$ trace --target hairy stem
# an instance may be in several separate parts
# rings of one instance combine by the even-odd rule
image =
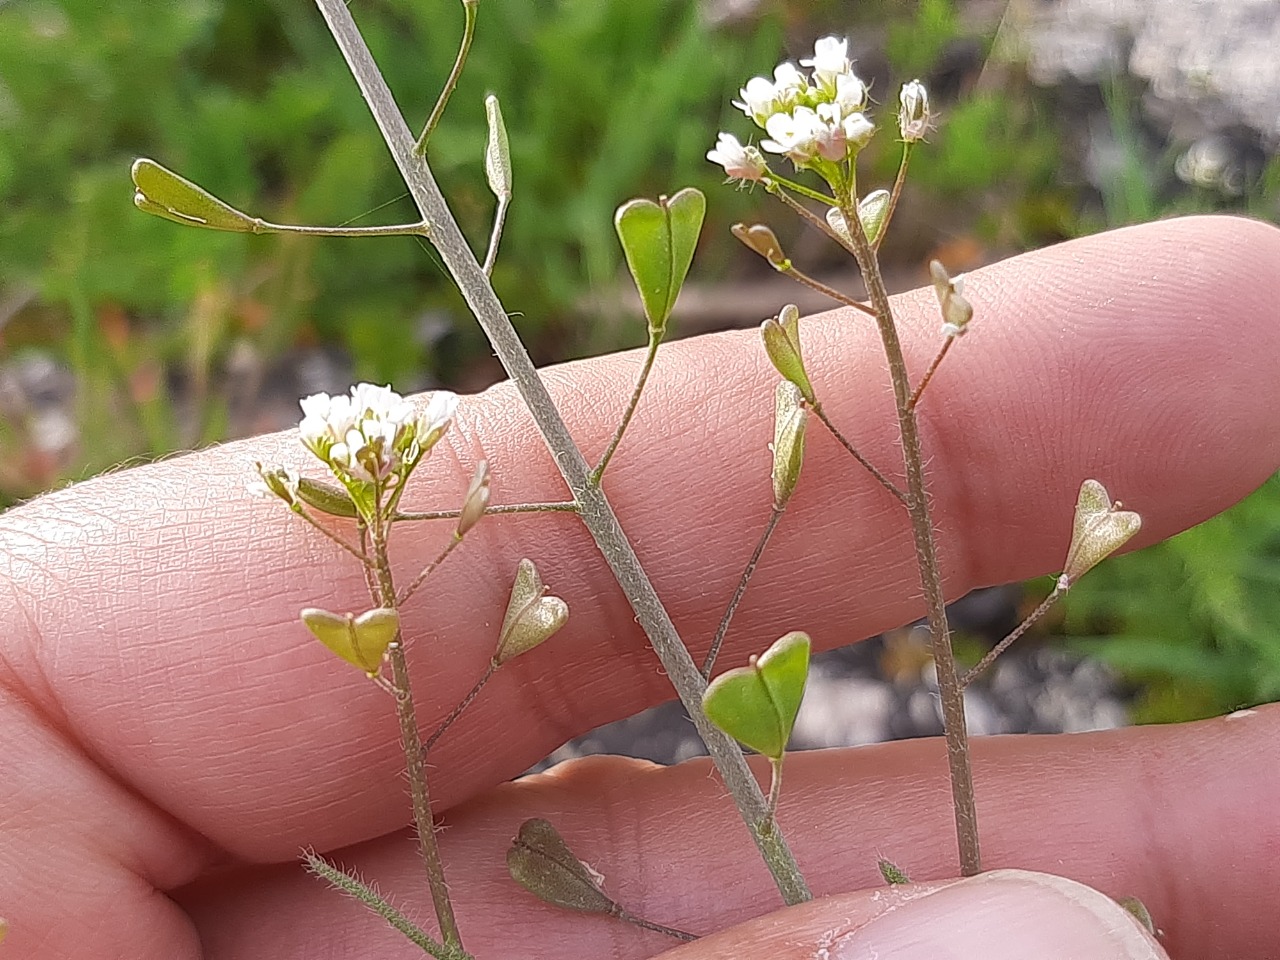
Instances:
[[[415,155],[412,136],[343,0],[316,0],[365,98],[416,204],[433,226],[433,243],[527,406],[557,466],[579,506],[581,516],[645,632],[704,743],[787,904],[802,902],[812,897],[787,844],[777,830],[771,830],[765,799],[738,744],[708,721],[700,705],[705,682],[638,559],[601,487],[590,483],[589,468],[484,273],[468,247],[425,161]]]
[[[1021,623],[994,647],[973,667],[962,678],[962,685],[967,686],[980,675],[1010,646],[1017,640],[1052,607],[1055,602],[1067,592],[1060,585],[1055,588]]]
[[[912,143],[906,141],[903,145],[903,150],[898,171],[891,192],[887,210],[875,241],[872,245],[872,250],[877,252],[887,232],[904,186],[912,148]]]
[[[922,451],[915,413],[910,404],[912,390],[901,345],[877,257],[864,232],[852,201],[847,201],[842,209],[873,306],[893,385],[907,484],[907,501],[940,694],[953,799],[961,873],[967,877],[981,872],[978,826],[962,687],[951,643],[943,587],[925,479]]]
[[[812,405],[811,409],[832,435],[851,456],[863,467],[889,492],[904,505],[909,505],[908,498],[904,492],[868,460],[843,434],[829,417],[820,402]]]
[[[448,729],[474,701],[494,674],[498,668],[498,664],[492,659],[484,672],[472,688],[441,723],[433,734],[429,736],[422,746],[424,752],[429,751]]]
[[[786,261],[783,265],[775,267],[779,272],[840,304],[851,307],[874,317],[875,313],[874,308],[867,304],[859,301],[828,285],[804,273],[793,266],[790,261]]]
[[[921,396],[949,351],[956,337],[947,337],[939,351],[935,356],[918,384],[909,401],[909,406],[913,411],[918,406]]]
[[[422,750],[402,636],[397,634],[396,640],[388,649],[406,771],[410,786],[413,813],[419,844],[419,851],[427,874],[430,891],[444,945],[461,950],[462,945],[436,838],[431,807],[426,765]],[[396,590],[391,573],[384,528],[372,531],[377,581],[383,606],[396,606]]]
[[[441,551],[415,578],[408,586],[401,591],[397,601],[397,606],[402,605],[413,596],[426,580],[448,557],[463,541],[463,537],[459,536],[455,533]]]

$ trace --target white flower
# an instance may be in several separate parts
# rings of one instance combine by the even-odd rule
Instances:
[[[732,101],[733,105],[740,109],[759,126],[764,127],[768,118],[777,113],[788,113],[797,103],[801,94],[806,91],[809,82],[792,63],[784,62],[774,69],[774,82],[758,76],[751,79],[740,91],[741,101]]]
[[[349,396],[312,395],[301,401],[304,416],[299,428],[303,444],[330,467],[341,480],[377,484],[400,481],[447,429],[457,405],[457,396],[444,390],[433,394],[423,414],[417,416],[413,405],[388,387],[362,383],[352,387]]]
[[[902,139],[909,143],[922,140],[930,128],[931,118],[927,90],[919,80],[914,80],[902,86],[900,94],[899,124]]]
[[[831,134],[828,124],[813,110],[804,106],[795,108],[792,113],[777,113],[767,118],[766,131],[772,139],[762,140],[761,147],[768,151],[786,155],[798,165],[811,160],[818,154],[820,146]]]
[[[833,102],[840,108],[841,114],[845,116],[862,111],[866,105],[867,97],[867,88],[861,79],[851,72],[838,74],[835,78],[834,97]]]
[[[852,67],[847,55],[848,40],[830,36],[816,41],[814,51],[814,57],[800,60],[801,65],[813,67],[815,81],[825,89],[834,90],[837,75],[848,73]]]
[[[743,146],[733,134],[720,132],[715,148],[705,155],[708,160],[723,167],[729,178],[745,181],[759,181],[767,169],[765,161],[758,149],[753,146]]]

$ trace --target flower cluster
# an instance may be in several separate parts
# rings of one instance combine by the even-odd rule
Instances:
[[[797,169],[816,169],[830,175],[834,166],[854,159],[876,131],[867,113],[868,93],[866,84],[852,71],[847,39],[828,37],[816,41],[813,57],[800,60],[800,65],[812,68],[810,76],[788,61],[774,69],[773,80],[754,76],[740,91],[740,99],[732,102],[768,135],[759,144],[764,151],[788,157]],[[722,166],[730,178],[745,181],[761,181],[770,175],[761,149],[741,143],[733,134],[721,132],[715,148],[706,155],[709,160]],[[912,143],[924,137],[930,121],[927,93],[918,80],[904,86],[900,98],[899,125],[903,140]]]
[[[299,401],[304,415],[299,427],[302,443],[330,468],[344,485],[365,484],[376,487],[389,487],[402,483],[412,469],[442,436],[452,420],[458,401],[456,394],[445,391],[434,392],[423,412],[417,413],[412,404],[388,387],[362,383],[352,387],[349,395],[314,394]]]
[[[876,128],[866,115],[867,87],[853,72],[847,53],[849,41],[830,36],[816,42],[813,57],[799,61],[813,70],[810,77],[788,61],[775,68],[772,81],[764,77],[753,77],[740,92],[741,99],[733,103],[769,135],[760,145],[766,151],[787,156],[798,169],[820,162],[841,163],[855,155],[868,141]],[[715,150],[707,158],[724,166],[729,176],[744,180],[759,180],[768,172],[762,156],[754,147],[741,145],[731,134],[721,133]]]

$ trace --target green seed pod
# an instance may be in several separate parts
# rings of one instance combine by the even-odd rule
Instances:
[[[1067,589],[1099,562],[1117,550],[1140,530],[1142,520],[1136,512],[1122,510],[1120,501],[1112,502],[1104,486],[1096,480],[1086,479],[1080,488],[1074,517],[1072,538],[1059,582],[1059,589]]]
[[[772,482],[775,507],[780,509],[786,506],[794,492],[803,462],[805,429],[809,413],[804,404],[800,390],[788,380],[779,381],[775,394],[775,432],[773,446]]]
[[[531,819],[524,822],[507,853],[507,863],[510,874],[515,881],[545,902],[580,912],[610,915],[619,913],[618,905],[603,892],[597,880],[583,863],[575,856],[553,825],[544,819]]]
[[[493,660],[495,665],[499,666],[536,647],[560,630],[567,621],[569,612],[566,602],[558,597],[545,595],[546,589],[533,562],[524,558],[519,564]]]
[[[761,326],[761,333],[767,355],[773,365],[784,378],[796,386],[805,400],[811,404],[816,403],[816,397],[803,362],[799,332],[799,311],[795,305],[788,305],[783,308],[778,317],[765,320]]]
[[[399,633],[399,615],[395,609],[385,607],[373,609],[357,616],[349,613],[342,615],[315,608],[301,610],[300,617],[309,630],[330,650],[344,660],[359,668],[372,678],[379,674],[385,653]]]

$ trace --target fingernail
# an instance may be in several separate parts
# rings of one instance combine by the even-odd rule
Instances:
[[[895,960],[936,960],[941,957],[989,960],[1026,960],[1031,957],[1068,956],[1082,960],[1166,960],[1166,955],[1122,907],[1101,893],[1076,882],[1048,875],[1014,870],[988,872],[894,907],[832,946],[830,960],[869,960],[891,957]]]

